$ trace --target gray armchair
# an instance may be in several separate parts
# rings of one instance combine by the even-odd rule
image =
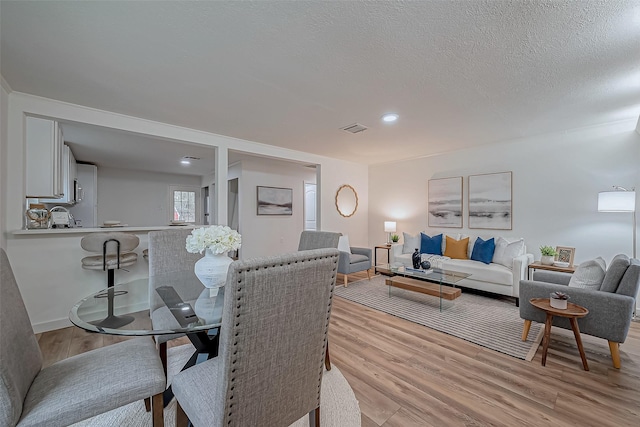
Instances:
[[[315,250],[235,262],[230,265],[226,285],[223,316],[218,356],[179,373],[172,379],[172,388],[179,405],[177,409],[177,425],[186,424],[186,416],[196,426],[287,426],[309,413],[310,424],[319,426],[320,412],[320,393],[323,374],[323,359],[327,342],[327,337],[338,258],[337,249],[319,249]]]
[[[139,338],[97,349],[68,358],[42,369],[42,356],[18,287],[5,251],[0,249],[0,361],[0,426],[37,426],[60,427],[69,425],[153,395],[153,426],[164,426],[162,396],[167,381],[152,338]]]
[[[370,272],[372,265],[372,250],[369,248],[356,247],[350,246],[351,253],[340,251],[340,258],[338,268],[338,272],[344,275],[344,286],[348,287],[348,274],[349,274],[366,270],[369,281],[371,279]]]
[[[624,342],[628,333],[636,302],[636,298],[640,284],[640,262],[636,259],[630,259],[625,255],[618,255],[612,261],[606,272],[604,280],[600,290],[593,290],[567,286],[571,278],[571,274],[543,271],[535,272],[533,281],[527,280],[520,281],[520,317],[525,320],[522,338],[525,342],[532,321],[545,323],[545,313],[532,306],[529,302],[531,298],[549,298],[550,293],[557,291],[565,292],[570,295],[570,301],[588,309],[589,313],[586,317],[578,320],[578,324],[581,332],[608,340],[614,368],[620,368],[619,344]],[[565,318],[554,317],[553,325],[571,330],[569,320]]]

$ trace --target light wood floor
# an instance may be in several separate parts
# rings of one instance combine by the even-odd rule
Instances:
[[[583,371],[572,332],[554,328],[546,367],[541,367],[541,347],[532,362],[523,361],[340,298],[334,298],[330,330],[331,362],[340,369],[350,383],[360,404],[363,427],[460,426],[640,426],[640,323],[633,322],[626,343],[621,346],[622,370],[612,368],[607,341],[582,335],[590,371]],[[83,332],[77,328],[66,328],[38,335],[46,365],[66,357],[116,342],[118,338]],[[365,278],[367,273],[349,276],[349,282]],[[170,343],[179,346],[186,341]]]

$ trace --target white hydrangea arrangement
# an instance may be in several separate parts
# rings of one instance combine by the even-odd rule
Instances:
[[[241,245],[241,235],[236,231],[227,226],[215,225],[213,226],[200,228],[192,230],[191,235],[187,236],[186,241],[186,250],[190,253],[201,253],[208,248],[215,254],[222,254],[230,251],[239,249]]]

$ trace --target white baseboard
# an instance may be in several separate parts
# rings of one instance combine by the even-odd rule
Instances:
[[[63,318],[51,321],[44,322],[36,324],[31,324],[33,329],[35,334],[51,331],[68,327],[75,326],[71,322],[68,317]],[[149,309],[149,306],[147,302],[145,302],[126,307],[123,311],[128,313],[132,313]]]

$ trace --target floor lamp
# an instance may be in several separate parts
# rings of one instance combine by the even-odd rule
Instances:
[[[632,212],[633,237],[633,248],[632,250],[633,258],[636,258],[636,196],[635,189],[628,190],[622,187],[614,186],[612,191],[599,192],[598,197],[598,212]]]

